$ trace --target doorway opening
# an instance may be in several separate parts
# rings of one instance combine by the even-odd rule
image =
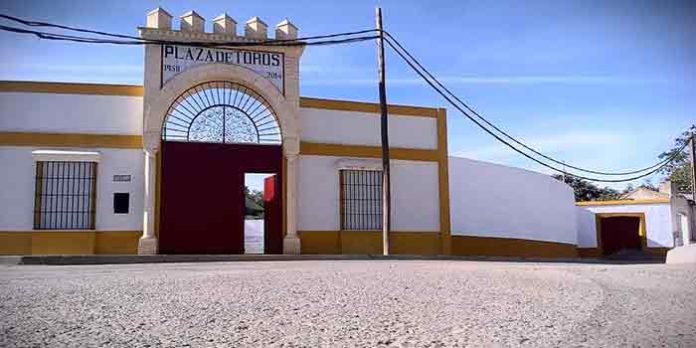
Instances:
[[[606,257],[611,256],[627,255],[634,253],[640,253],[643,247],[641,231],[641,218],[638,216],[614,216],[610,217],[600,217],[599,224],[599,235],[601,240],[602,250],[602,256]]]
[[[273,218],[266,213],[266,209],[273,209],[273,199],[275,184],[275,178],[276,174],[262,173],[245,173],[244,180],[244,254],[261,254],[265,253],[265,235],[267,218]]]

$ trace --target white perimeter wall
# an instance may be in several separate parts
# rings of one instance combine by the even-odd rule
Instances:
[[[300,117],[301,140],[309,142],[354,145],[381,146],[380,126],[380,117],[376,114],[362,112],[330,110],[307,108],[300,108]],[[389,139],[391,147],[425,149],[437,149],[437,119],[432,117],[402,116],[390,113],[389,122]]]
[[[595,213],[644,213],[645,217],[647,244],[648,247],[673,247],[672,226],[672,220],[669,203],[658,203],[656,204],[643,204],[621,205],[597,206],[581,206],[577,207],[578,213],[578,235],[579,247],[584,248],[597,247]]]
[[[512,238],[575,244],[577,239],[576,210],[573,191],[569,186],[547,175],[511,167],[456,157],[449,157],[449,176],[451,223],[452,235]]]
[[[97,148],[79,150],[97,151],[101,153],[101,160],[98,165],[96,219],[96,230],[142,230],[144,191],[143,175],[144,171],[144,155],[142,150],[136,149],[110,149]],[[32,151],[45,148],[19,147],[0,147],[0,215],[0,231],[25,231],[33,229],[33,220],[36,166],[32,156]],[[113,214],[113,196],[114,192],[130,192],[130,206],[129,214]],[[132,182],[113,182],[112,177],[117,174],[131,174]]]
[[[89,95],[36,93],[12,92],[0,93],[0,131],[5,132],[79,133],[142,135],[142,114],[143,110],[142,97]]]
[[[340,230],[339,213],[339,169],[348,168],[364,168],[377,169],[381,168],[381,161],[376,159],[364,159],[327,156],[300,156],[298,170],[298,230],[335,231]],[[392,165],[392,230],[397,231],[440,231],[439,216],[438,162],[393,160]]]

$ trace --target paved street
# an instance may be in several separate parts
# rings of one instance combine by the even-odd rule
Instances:
[[[237,346],[279,347],[404,346],[421,347],[478,346],[579,346],[594,347],[643,346],[696,347],[696,268],[692,265],[626,265],[382,260],[378,261],[308,261],[86,266],[0,266],[0,347],[111,346],[115,347],[204,346],[232,347]]]

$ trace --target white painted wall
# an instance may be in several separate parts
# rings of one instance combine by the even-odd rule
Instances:
[[[116,149],[96,148],[89,151],[99,151],[101,159],[98,165],[96,230],[142,230],[144,190],[144,156],[142,150],[134,149]],[[32,151],[46,148],[18,147],[0,147],[0,207],[0,230],[9,231],[25,231],[33,229],[33,221],[35,182],[35,163],[32,157]],[[114,192],[130,192],[130,206],[129,214],[113,214],[113,196]],[[113,176],[117,174],[131,174],[132,182],[113,182]]]
[[[0,96],[0,131],[59,133],[89,133],[142,135],[142,114],[143,110],[142,97],[59,94],[13,92],[2,92]]]
[[[578,242],[578,248],[593,248],[598,247],[598,244],[596,236],[596,218],[594,212],[582,206],[577,206]]]
[[[381,146],[380,125],[380,117],[376,114],[361,112],[331,110],[307,108],[300,108],[301,141],[350,145],[362,145]],[[390,114],[389,123],[390,146],[395,147],[425,149],[437,149],[437,119],[432,117],[399,116],[394,114]]]
[[[513,238],[575,244],[577,243],[577,222],[573,191],[569,186],[552,178],[547,175],[511,167],[456,157],[449,157],[449,176],[451,223],[452,235]]]
[[[579,243],[579,247],[597,247],[595,213],[644,213],[645,217],[647,244],[648,247],[673,247],[672,226],[670,207],[669,203],[658,203],[656,204],[609,205],[607,206],[581,206],[577,207],[579,220],[578,239],[581,243]]]
[[[339,214],[339,169],[348,168],[362,168],[377,169],[381,168],[381,161],[376,159],[347,158],[327,156],[308,156],[304,155],[299,158],[298,173],[298,230],[336,231],[340,229]],[[436,162],[409,161],[394,160],[392,164],[392,229],[396,231],[439,231],[439,209],[438,168]]]
[[[696,207],[690,205],[688,200],[682,196],[673,195],[670,199],[672,226],[673,233],[680,233],[683,243],[683,245],[696,244],[696,234],[692,231],[696,231],[696,220],[694,217],[696,214]],[[676,188],[675,190],[672,192],[676,192]]]

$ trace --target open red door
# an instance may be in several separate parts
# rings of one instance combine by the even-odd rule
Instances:
[[[282,221],[281,194],[280,185],[278,185],[278,175],[272,175],[264,178],[264,192],[263,196],[264,206],[264,252],[270,254],[278,254],[282,253]]]

